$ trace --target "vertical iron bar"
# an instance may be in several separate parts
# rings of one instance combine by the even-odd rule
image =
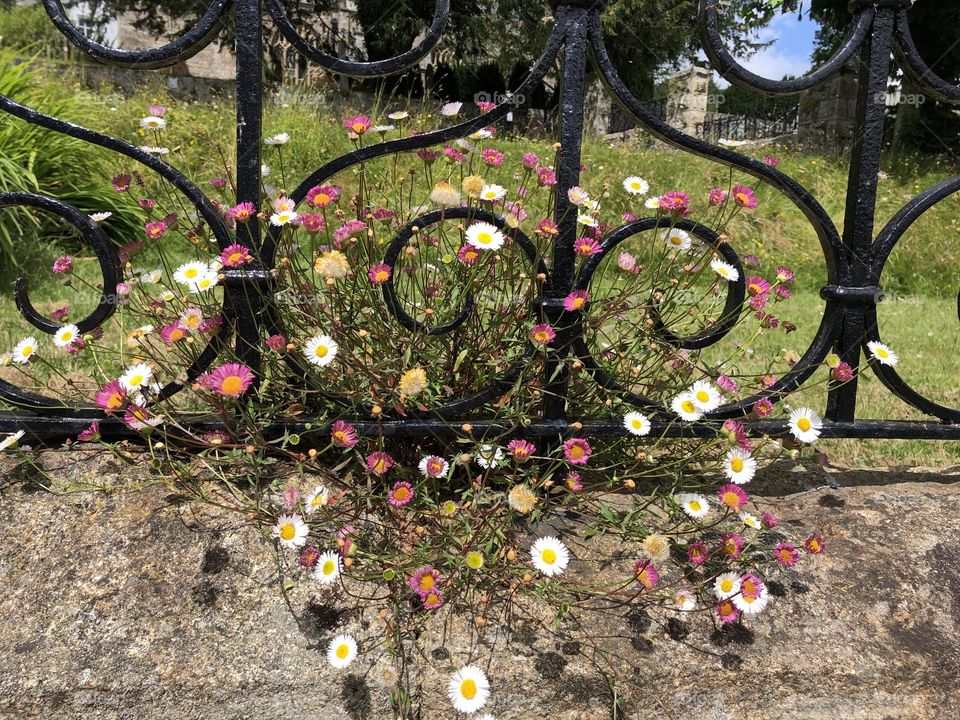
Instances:
[[[235,14],[236,60],[236,170],[237,202],[250,202],[260,210],[262,109],[262,15],[261,0],[237,0]],[[238,358],[257,372],[260,366],[261,316],[263,305],[263,293],[270,289],[255,278],[264,273],[259,260],[260,228],[256,218],[244,223],[238,223],[237,240],[251,249],[256,261],[247,266],[246,273],[228,285],[228,304],[236,323]]]
[[[849,253],[841,269],[841,285],[859,287],[871,285],[869,278],[870,251],[873,242],[878,175],[880,169],[886,109],[885,101],[890,71],[896,10],[879,6],[875,13],[870,35],[858,54],[858,97],[842,240]],[[835,342],[835,352],[853,368],[858,369],[860,362],[860,346],[866,331],[863,305],[841,301],[842,317]],[[858,380],[854,379],[841,385],[831,385],[828,395],[827,417],[833,421],[852,422],[855,418]]]
[[[576,272],[576,258],[574,247],[578,232],[577,209],[568,199],[568,190],[579,184],[584,116],[587,49],[588,10],[584,8],[562,6],[570,15],[566,30],[561,82],[560,121],[560,145],[556,162],[557,185],[555,219],[559,230],[553,245],[550,286],[545,292],[543,308],[547,320],[556,328],[557,336],[552,349],[548,351],[544,389],[544,417],[548,420],[564,420],[566,413],[569,372],[566,363],[577,325],[572,318],[563,314],[562,300],[573,288]]]

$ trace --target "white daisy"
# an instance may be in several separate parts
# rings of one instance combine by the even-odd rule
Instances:
[[[290,138],[289,133],[278,133],[268,138],[264,141],[266,145],[272,146],[276,146],[283,145],[289,142]]]
[[[569,201],[574,205],[580,206],[585,204],[590,201],[590,197],[587,191],[578,186],[571,187],[567,193]]]
[[[816,441],[820,434],[823,424],[822,420],[818,414],[812,409],[805,407],[801,407],[791,412],[789,419],[789,426],[791,434],[803,443],[812,443]]]
[[[20,439],[25,435],[24,431],[20,430],[13,434],[9,435],[0,442],[0,451],[6,450],[16,445]]]
[[[724,473],[729,480],[734,483],[740,485],[747,483],[754,477],[757,466],[756,460],[752,458],[750,452],[736,446],[727,452],[723,464]]]
[[[698,408],[693,396],[690,392],[685,392],[676,396],[671,403],[671,407],[676,414],[683,420],[693,422],[701,419],[702,413]]]
[[[757,516],[745,511],[741,511],[738,515],[742,522],[749,527],[759,530],[762,529],[762,521]]]
[[[733,572],[729,572],[719,575],[716,579],[714,585],[714,590],[715,594],[718,599],[726,599],[732,597],[740,592],[741,583],[739,575]]]
[[[337,354],[338,346],[336,342],[329,336],[323,334],[319,334],[307,342],[303,349],[305,355],[308,361],[317,366],[322,367],[331,363]]]
[[[456,672],[451,678],[448,685],[448,695],[452,704],[457,711],[463,713],[474,713],[485,705],[490,695],[489,682],[483,671],[474,666],[465,666]]]
[[[722,397],[719,390],[709,382],[702,380],[695,382],[689,391],[698,410],[705,412],[711,411],[719,407],[722,401]]]
[[[271,174],[271,170],[269,166],[265,164],[261,164],[261,175],[262,177],[266,177],[270,175]]]
[[[321,584],[327,585],[335,582],[339,576],[342,568],[342,560],[340,555],[337,551],[329,550],[320,555],[314,568],[314,579]]]
[[[740,593],[732,597],[732,601],[735,607],[745,614],[755,614],[761,612],[766,606],[769,600],[769,592],[764,584],[756,595],[746,595]]]
[[[299,216],[294,210],[285,210],[271,215],[270,220],[272,225],[280,227],[294,222]]]
[[[673,250],[688,252],[692,247],[692,242],[690,234],[678,228],[664,229],[660,234],[661,239]]]
[[[409,117],[409,113],[405,111],[396,111],[387,115],[388,119],[395,121],[400,121],[405,119]]]
[[[485,129],[481,129],[468,136],[472,139],[478,140],[482,140],[491,138],[493,134],[489,130]]]
[[[170,153],[169,148],[165,147],[151,146],[141,146],[139,149],[146,153],[158,155],[164,155]]]
[[[176,294],[169,290],[164,290],[159,296],[159,300],[166,302],[171,302],[176,298]]]
[[[385,125],[376,125],[371,128],[371,130],[379,134],[384,135],[395,130],[395,126],[391,124],[387,124]]]
[[[649,190],[649,183],[642,178],[635,176],[629,176],[623,182],[623,187],[629,194],[636,195],[646,195]]]
[[[272,537],[276,539],[280,546],[291,549],[295,549],[301,547],[306,544],[306,539],[309,533],[309,528],[298,513],[291,515],[281,515],[278,519],[272,530]]]
[[[154,284],[159,283],[162,277],[162,269],[156,269],[151,271],[145,271],[141,273],[140,278],[141,282]]]
[[[143,363],[140,363],[129,366],[119,378],[119,383],[129,392],[133,392],[144,386],[148,386],[153,376],[153,371],[149,364]]]
[[[624,417],[624,425],[630,434],[637,436],[645,436],[651,431],[651,424],[647,416],[639,412],[634,411],[627,413]]]
[[[313,513],[319,508],[327,505],[329,501],[329,491],[325,485],[320,484],[305,498],[305,510],[308,515]]]
[[[577,219],[577,223],[586,227],[594,228],[598,226],[599,224],[596,218],[591,215],[587,213],[579,213]]]
[[[54,337],[54,344],[60,348],[65,348],[75,341],[79,335],[78,327],[74,324],[67,324],[58,329]]]
[[[163,118],[156,116],[148,116],[141,119],[139,124],[142,129],[161,130],[165,128],[166,122]]]
[[[693,493],[683,493],[675,496],[674,499],[685,513],[690,517],[694,519],[701,519],[707,516],[710,512],[710,506],[708,501],[704,496]]]
[[[451,102],[443,105],[440,110],[441,115],[446,117],[450,117],[454,116],[458,114],[462,107],[462,103],[458,102]]]
[[[502,199],[506,194],[506,189],[500,185],[494,184],[490,184],[488,185],[484,185],[480,193],[480,199],[484,201],[493,202]]]
[[[479,448],[475,454],[474,459],[477,464],[484,468],[498,467],[502,462],[504,458],[504,450],[498,446],[488,444],[484,444]]]
[[[12,362],[19,364],[27,364],[38,349],[38,343],[35,337],[29,336],[17,342],[12,352]]]
[[[470,245],[479,249],[490,250],[498,250],[504,245],[504,235],[497,227],[489,223],[483,222],[476,222],[469,227],[466,232],[466,237],[467,241]]]
[[[888,346],[882,343],[873,341],[867,343],[871,356],[880,363],[891,367],[896,365],[899,359],[896,353]]]
[[[426,477],[441,477],[445,476],[449,469],[449,464],[445,459],[428,455],[421,460],[418,466],[421,473]],[[437,465],[437,467],[430,467],[427,463]]]
[[[650,209],[658,209],[660,205],[660,201],[659,197],[654,196],[647,199],[644,204],[645,208]]]
[[[202,292],[216,286],[219,281],[219,276],[217,272],[208,269],[198,280],[189,284],[188,287],[189,291],[194,294]]]
[[[555,537],[548,536],[538,539],[531,548],[531,555],[534,566],[543,574],[549,577],[561,574],[569,562],[569,552],[565,545]]]
[[[729,282],[736,282],[739,278],[739,272],[734,266],[716,257],[711,260],[710,266],[716,274]]]
[[[676,591],[675,598],[675,605],[678,610],[686,612],[693,611],[696,607],[697,601],[696,596],[693,591],[687,588],[681,588]]]
[[[349,635],[344,634],[336,636],[332,639],[328,648],[327,655],[328,662],[335,668],[342,669],[350,665],[357,655],[357,644],[354,638]]]
[[[179,266],[173,275],[173,279],[178,283],[182,285],[190,285],[197,282],[209,271],[209,267],[207,263],[200,261],[192,261]]]
[[[98,224],[102,222],[111,217],[112,217],[113,213],[108,211],[99,212],[90,214],[89,217],[93,222]]]

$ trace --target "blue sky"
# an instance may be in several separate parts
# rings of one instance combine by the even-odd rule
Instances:
[[[776,17],[768,26],[757,33],[757,39],[764,42],[773,41],[770,46],[761,50],[749,58],[738,58],[739,62],[754,73],[777,81],[786,75],[801,75],[810,69],[811,65],[810,57],[814,46],[815,33],[818,25],[806,17],[799,19],[796,13],[787,13]],[[728,84],[716,77],[721,86]]]

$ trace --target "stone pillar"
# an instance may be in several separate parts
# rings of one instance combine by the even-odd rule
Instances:
[[[708,104],[710,69],[702,67],[695,66],[674,74],[668,81],[668,91],[666,113],[667,123],[687,134],[697,136],[699,128],[706,120]]]
[[[856,68],[849,63],[842,68],[841,72],[802,94],[799,105],[799,138],[802,145],[826,150],[848,147],[853,137],[857,98],[857,79]]]

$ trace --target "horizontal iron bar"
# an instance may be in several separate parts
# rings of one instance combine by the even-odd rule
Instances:
[[[580,436],[594,438],[610,438],[627,436],[627,432],[620,420],[595,420],[573,424],[563,421],[537,421],[520,430],[509,431],[502,423],[486,420],[447,421],[413,419],[376,422],[364,419],[352,422],[360,435],[428,439],[432,437],[450,438],[469,434],[479,439],[504,435],[546,438]],[[824,422],[820,438],[932,440],[960,440],[960,425],[928,421],[858,420],[854,422]],[[27,416],[20,416],[10,413],[0,413],[0,433],[25,432],[24,443],[48,444],[74,438],[91,423],[90,418]],[[691,438],[708,438],[720,431],[721,423],[689,423],[653,421],[650,437]],[[262,430],[267,438],[280,438],[285,432],[300,435],[303,440],[326,437],[329,433],[329,425],[304,421],[275,423]],[[746,432],[753,437],[789,435],[788,423],[780,420],[744,421]],[[101,420],[101,431],[104,437],[111,439],[141,440],[143,436],[131,430],[119,419]],[[213,417],[198,417],[192,420],[180,417],[178,423],[196,433],[201,433],[224,429],[222,422]]]

